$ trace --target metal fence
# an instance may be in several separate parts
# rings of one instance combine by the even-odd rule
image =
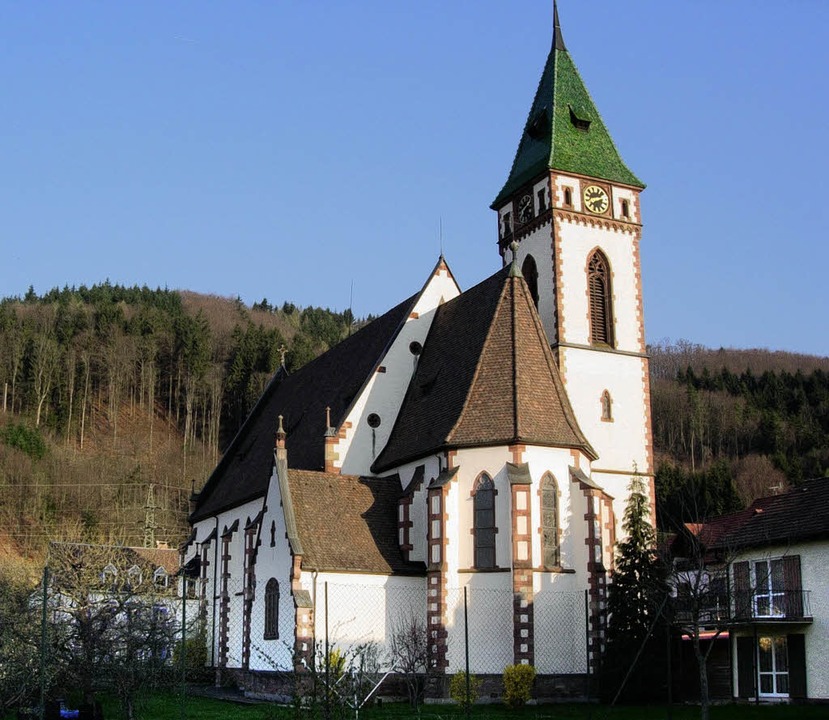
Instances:
[[[322,581],[308,595],[308,607],[296,607],[293,594],[267,596],[267,587],[246,588],[232,581],[212,598],[212,586],[199,579],[170,577],[164,586],[125,566],[72,575],[62,562],[47,568],[31,609],[40,615],[39,701],[33,697],[34,714],[55,718],[57,697],[81,706],[81,718],[97,716],[92,698],[99,693],[114,694],[125,707],[160,689],[180,693],[181,717],[186,717],[186,686],[237,683],[251,693],[295,703],[310,686],[296,678],[313,676],[324,698],[347,698],[346,707],[356,710],[372,697],[406,695],[405,676],[418,675],[423,682],[432,662],[435,639],[427,623],[429,600],[423,578],[369,579],[361,585]],[[532,644],[537,673],[554,676],[583,676],[587,671],[587,606],[584,592],[537,592],[526,610],[533,613],[532,636],[514,637],[514,595],[509,589],[446,588],[442,596],[445,639],[444,677],[463,670],[497,679],[514,660],[515,642]],[[305,638],[295,643],[296,622],[307,620]]]

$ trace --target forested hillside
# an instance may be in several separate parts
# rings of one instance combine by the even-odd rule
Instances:
[[[667,526],[670,519],[692,521],[743,507],[757,497],[777,493],[805,479],[821,477],[829,470],[829,359],[763,350],[712,350],[686,342],[650,346],[654,443],[657,456],[657,491],[661,524]]]
[[[280,363],[289,373],[342,339],[357,325],[350,312],[272,304],[265,299],[249,308],[239,300],[167,290],[104,285],[65,289],[0,300],[0,549],[36,556],[49,538],[111,540],[133,544],[160,541],[176,544],[185,537],[188,499],[193,487],[200,487]],[[750,500],[823,473],[829,468],[829,359],[758,350],[711,350],[685,342],[651,346],[653,420],[660,520],[691,520],[740,507]]]
[[[53,290],[40,297],[31,289],[25,297],[0,300],[0,526],[10,537],[0,540],[25,552],[35,552],[48,537],[85,537],[141,544],[145,537],[177,543],[184,535],[187,500],[193,484],[200,486],[280,362],[291,372],[346,336],[354,322],[350,312],[338,313],[319,308],[299,308],[287,302],[277,309],[264,300],[248,309],[241,301],[167,290],[104,285]]]

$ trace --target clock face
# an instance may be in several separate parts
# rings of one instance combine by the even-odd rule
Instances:
[[[585,188],[583,192],[583,198],[584,204],[588,211],[595,214],[602,214],[606,213],[609,207],[609,198],[607,192],[601,187],[594,185],[590,185]]]
[[[521,222],[525,223],[532,219],[533,215],[533,200],[531,195],[527,194],[520,199],[518,203],[518,217]]]

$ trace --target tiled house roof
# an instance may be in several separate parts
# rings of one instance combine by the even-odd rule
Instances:
[[[278,425],[278,416],[283,415],[292,468],[320,470],[324,467],[324,437],[326,430],[326,408],[331,407],[331,423],[336,428],[346,415],[353,400],[376,368],[385,350],[407,318],[417,296],[412,296],[291,375],[277,374],[268,386],[208,480],[197,501],[197,507],[190,519],[194,522],[226,509],[262,496],[266,491],[273,463],[274,436]]]
[[[756,547],[825,538],[829,538],[829,478],[821,478],[805,482],[787,493],[756,499],[747,509],[714,518],[701,524],[686,525],[687,530],[709,551],[725,550],[730,551],[746,547]]]
[[[401,495],[400,484],[396,477],[366,478],[328,473],[289,469],[288,484],[303,556],[301,565],[307,570],[373,573],[377,574],[406,573],[418,573],[424,570],[423,564],[405,562],[398,545],[397,536],[398,501]]]
[[[601,178],[637,187],[645,186],[625,165],[598,111],[565,46],[556,10],[553,43],[516,153],[508,180],[492,204],[492,208],[496,209],[525,184],[536,179],[549,169]]]
[[[758,499],[745,511],[737,517],[728,531],[723,533],[716,545],[733,548],[759,546],[825,538],[829,538],[829,477],[807,481],[785,494]]]
[[[504,269],[438,308],[417,367],[389,440],[372,467],[373,471],[380,472],[446,448],[523,443],[582,449],[593,458],[595,454],[579,427],[563,387],[545,334],[523,278],[511,276],[509,267]]]

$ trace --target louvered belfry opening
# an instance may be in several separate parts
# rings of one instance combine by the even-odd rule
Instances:
[[[588,277],[591,331],[591,343],[613,346],[613,323],[609,267],[606,257],[597,249],[590,258],[588,265]]]

